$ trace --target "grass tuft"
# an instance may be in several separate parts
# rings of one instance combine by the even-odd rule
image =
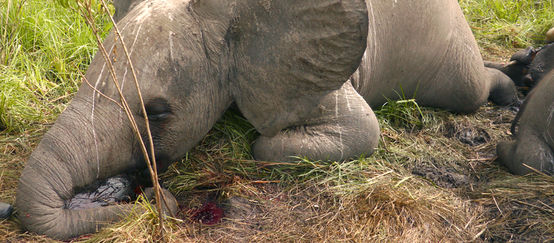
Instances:
[[[409,130],[420,129],[423,127],[426,122],[426,118],[422,110],[414,99],[409,99],[393,100],[387,99],[387,101],[380,109],[375,111],[376,115],[381,118],[382,121],[393,127],[397,127],[404,128]]]

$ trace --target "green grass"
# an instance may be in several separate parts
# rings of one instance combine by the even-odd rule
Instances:
[[[533,45],[540,45],[544,44],[545,36],[546,31],[554,26],[554,5],[552,1],[547,0],[458,0],[481,48],[491,48],[495,49],[502,48],[523,48]]]
[[[0,91],[0,130],[11,132],[21,132],[33,124],[51,122],[63,109],[73,93],[77,90],[80,84],[80,78],[77,70],[85,71],[97,49],[96,42],[92,33],[83,18],[75,10],[78,4],[74,1],[32,0],[2,0],[0,5]],[[103,30],[103,35],[107,34],[110,27],[104,14],[100,10],[99,5],[95,3],[96,9],[96,22]]]

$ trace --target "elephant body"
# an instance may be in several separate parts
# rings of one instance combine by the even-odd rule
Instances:
[[[536,54],[529,66],[529,73],[531,81],[534,85],[544,78],[550,71],[554,70],[554,42],[546,45],[539,49]]]
[[[533,171],[524,165],[525,164],[534,169],[547,174],[554,175],[554,95],[554,71],[552,71],[541,80],[528,96],[517,116],[515,123],[519,123],[518,130],[514,137],[514,141],[499,143],[497,147],[498,160],[509,169],[512,173],[520,175],[526,174]]]
[[[243,0],[148,0],[144,1],[116,1],[116,7],[137,5],[128,12],[119,11],[117,26],[129,51],[143,95],[153,139],[158,168],[160,172],[198,143],[231,104],[235,103],[245,117],[261,134],[252,147],[255,159],[277,161],[290,160],[292,156],[306,156],[314,160],[342,160],[372,153],[379,141],[379,126],[372,110],[385,102],[385,97],[395,99],[399,91],[414,96],[420,104],[442,108],[457,112],[472,112],[489,99],[499,104],[507,104],[515,100],[515,90],[512,82],[500,71],[484,67],[476,44],[456,0],[433,0],[425,4],[402,0],[392,2],[353,0]],[[128,66],[123,49],[112,32],[103,43],[111,60],[116,60],[112,71],[99,51],[86,72],[87,83],[82,85],[75,97],[31,155],[20,179],[16,200],[20,220],[25,229],[59,239],[66,239],[95,231],[104,224],[118,219],[133,207],[128,203],[93,208],[77,209],[65,206],[90,185],[117,175],[145,170],[145,163],[132,130],[122,109],[116,102],[121,101],[111,75],[116,77],[137,122],[142,136],[146,137],[145,121],[135,89],[132,70]]]
[[[361,64],[351,79],[354,86],[372,108],[378,108],[389,99],[415,98],[419,105],[442,108],[459,113],[474,112],[490,98],[497,103],[504,105],[514,101],[514,91],[505,76],[500,74],[495,70],[483,67],[483,62],[476,42],[459,6],[456,1],[431,0],[423,4],[412,1],[367,1],[370,25],[367,48]]]

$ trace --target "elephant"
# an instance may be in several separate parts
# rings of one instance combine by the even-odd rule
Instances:
[[[512,125],[512,132],[516,141],[500,142],[497,146],[498,159],[500,163],[507,167],[510,172],[519,175],[524,175],[533,171],[522,164],[524,164],[546,174],[554,175],[554,95],[554,71],[546,75],[529,94],[517,115]],[[518,132],[514,131],[516,126],[518,126]]]
[[[6,203],[0,202],[0,221],[1,219],[5,219],[9,217],[10,217],[11,214],[13,210],[13,206],[10,206],[12,205]]]
[[[117,24],[130,55],[144,100],[146,113],[142,112],[132,73],[122,47],[112,31],[103,42],[110,60],[116,60],[111,69],[99,51],[86,72],[86,79],[73,99],[30,156],[20,178],[15,203],[20,221],[27,230],[58,239],[67,239],[95,231],[107,223],[119,219],[133,207],[127,203],[75,210],[64,206],[77,195],[97,190],[89,186],[121,174],[132,174],[144,170],[146,166],[136,137],[119,103],[119,93],[112,79],[112,70],[135,118],[142,137],[146,139],[146,115],[151,128],[158,171],[163,171],[198,143],[231,105],[235,105],[261,135],[253,144],[252,151],[255,160],[287,161],[296,156],[305,156],[315,160],[342,160],[371,154],[378,144],[380,131],[376,117],[370,107],[379,107],[388,98],[396,98],[396,89],[416,95],[417,103],[462,113],[473,112],[489,99],[500,105],[507,105],[517,99],[514,85],[508,77],[496,69],[485,68],[475,40],[456,0],[432,0],[424,5],[415,1],[399,0],[394,2],[353,0],[146,0],[138,3],[127,12],[119,11],[121,18]]]
[[[510,62],[504,64],[492,62],[485,62],[485,66],[498,69],[510,77],[518,87],[533,87],[540,80],[552,70],[554,70],[554,28],[551,28],[546,34],[546,45],[540,48],[529,47],[523,50],[518,51],[511,57]]]

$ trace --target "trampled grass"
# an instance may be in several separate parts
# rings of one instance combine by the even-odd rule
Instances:
[[[341,162],[320,162],[300,158],[294,163],[277,163],[252,160],[250,146],[258,135],[251,125],[235,111],[227,112],[199,145],[187,154],[186,158],[174,164],[163,177],[164,184],[180,199],[184,212],[179,219],[168,220],[166,240],[171,242],[256,241],[401,241],[405,242],[480,241],[546,241],[554,237],[554,200],[552,179],[539,176],[517,177],[509,174],[494,162],[496,142],[509,137],[507,132],[514,113],[504,108],[486,107],[471,115],[456,115],[443,111],[420,107],[410,98],[403,101],[391,103],[377,112],[382,132],[379,148],[372,156]],[[16,181],[27,157],[48,126],[63,109],[81,83],[77,70],[85,71],[97,48],[94,38],[86,23],[73,8],[78,7],[73,0],[0,0],[0,190],[0,199],[12,203],[15,196]],[[541,44],[546,30],[554,25],[553,3],[547,0],[459,0],[485,56],[508,58],[515,48]],[[130,215],[126,220],[91,236],[85,236],[79,240],[94,242],[116,242],[151,241],[156,222],[151,205],[140,203],[136,206],[146,208],[146,213]],[[208,201],[214,201],[226,211],[225,219],[217,226],[205,226],[188,217],[187,212],[199,207]],[[21,232],[16,219],[0,222],[0,241],[50,241],[44,237]],[[97,24],[107,33],[110,26],[96,1]]]

